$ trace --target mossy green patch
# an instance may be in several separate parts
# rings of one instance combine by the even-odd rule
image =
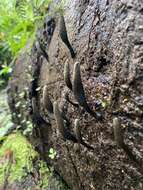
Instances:
[[[49,182],[49,177],[53,174],[49,171],[48,167],[47,167],[45,162],[40,161],[39,164],[39,171],[41,178],[38,183],[38,185],[40,189],[44,189],[48,188]]]
[[[33,169],[33,161],[37,156],[38,158],[38,153],[35,152],[30,144],[26,139],[26,138],[19,133],[14,133],[16,134],[12,134],[7,137],[0,149],[0,184],[4,184],[3,183],[5,179],[5,172],[7,167],[8,169],[8,165],[11,164],[10,170],[9,173],[9,181],[13,182],[14,180],[19,181],[25,176],[27,172],[25,171],[32,171]]]

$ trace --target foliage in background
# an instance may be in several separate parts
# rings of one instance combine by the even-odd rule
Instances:
[[[41,20],[42,20],[44,16],[46,13],[48,7],[51,0],[0,0],[0,32],[0,77],[1,81],[0,82],[0,87],[3,83],[2,79],[8,80],[7,79],[9,78],[11,71],[11,64],[19,53],[21,49],[25,46],[29,38],[30,39],[34,39],[35,33],[37,27],[36,23]]]

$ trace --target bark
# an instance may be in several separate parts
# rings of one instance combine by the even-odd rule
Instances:
[[[10,108],[14,114],[13,118],[16,123],[20,124],[24,117],[34,123],[33,137],[29,136],[32,144],[40,138],[40,142],[36,148],[40,153],[42,158],[46,160],[48,164],[52,165],[72,189],[77,190],[93,190],[91,189],[107,190],[116,189],[118,190],[143,189],[143,131],[142,127],[143,123],[143,76],[142,72],[143,68],[142,64],[143,60],[143,4],[141,0],[123,0],[125,1],[107,0],[75,0],[69,2],[65,9],[64,15],[68,36],[73,48],[76,53],[76,57],[73,60],[68,49],[59,37],[59,18],[56,18],[56,26],[51,40],[47,48],[48,56],[48,61],[43,57],[33,50],[30,56],[26,51],[18,58],[13,71],[12,80],[8,91]],[[57,101],[61,111],[70,123],[69,127],[69,131],[74,133],[74,123],[76,118],[80,120],[82,139],[95,149],[91,150],[81,145],[76,144],[69,140],[65,141],[60,133],[52,116],[45,111],[42,100],[43,88],[46,84],[48,87],[48,94],[52,102]],[[67,93],[71,101],[75,102],[73,92],[69,90],[64,81],[64,63],[69,62],[72,76],[74,64],[76,61],[80,62],[82,83],[85,91],[87,102],[92,110],[100,112],[104,118],[99,121],[86,112],[82,107],[75,107],[66,100]],[[122,147],[118,147],[114,141],[113,120],[115,117],[120,119],[121,125],[124,135],[124,143],[135,157],[134,161],[127,152]],[[40,89],[35,95],[38,117],[41,119],[34,119],[33,112],[30,116],[28,109],[33,96],[29,96],[31,74],[36,73],[37,85]],[[20,100],[19,94],[24,91],[25,95],[22,100],[26,104],[26,108],[22,107],[17,108],[14,104]],[[53,161],[48,158],[47,153],[50,147],[53,147],[57,153],[56,157]],[[37,73],[33,69],[37,68],[37,62],[39,65]],[[22,131],[26,125],[22,124]],[[44,38],[41,32],[39,37]],[[21,118],[17,117],[20,112]]]

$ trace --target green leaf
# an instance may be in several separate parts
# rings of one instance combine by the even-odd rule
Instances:
[[[4,76],[12,72],[12,68],[9,67],[5,65],[2,65],[2,69],[0,71],[0,76],[4,75]]]
[[[54,159],[57,153],[56,152],[53,148],[50,148],[49,153],[49,157],[52,159]]]

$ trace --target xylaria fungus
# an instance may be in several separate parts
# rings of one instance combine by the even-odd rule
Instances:
[[[124,142],[124,136],[123,131],[121,126],[121,122],[119,118],[117,118],[117,117],[113,119],[113,124],[114,134],[114,138],[118,147],[122,148],[126,153],[130,159],[137,163],[138,163],[138,161],[136,157],[129,148]]]
[[[54,114],[56,122],[56,124],[61,134],[64,138],[66,141],[66,139],[69,140],[74,141],[72,142],[77,143],[77,140],[75,136],[68,131],[64,125],[64,120],[59,109],[58,103],[56,102],[54,102]]]
[[[79,143],[83,142],[82,141],[81,130],[81,126],[79,124],[79,120],[77,119],[75,119],[74,125],[74,129],[76,137]]]
[[[60,110],[61,116],[62,117],[64,121],[64,124],[67,128],[70,124],[70,122],[66,115],[68,110],[68,105],[67,101],[64,101],[62,105]]]
[[[64,123],[63,119],[61,115],[61,113],[59,109],[58,103],[56,102],[54,102],[54,106],[53,107],[55,119],[56,120],[56,124],[61,134],[64,136]]]
[[[59,33],[62,40],[68,48],[70,52],[72,58],[74,58],[75,57],[75,53],[68,39],[67,31],[65,23],[64,17],[65,16],[61,15],[60,22],[60,26]]]
[[[70,67],[68,62],[66,62],[64,66],[64,80],[67,86],[71,91],[72,89],[72,85],[70,77]]]
[[[122,126],[121,128],[121,123],[120,119],[118,119],[117,117],[113,119],[113,123],[114,133],[114,138],[116,143],[118,147],[122,147],[124,143],[123,135]]]
[[[65,96],[66,101],[68,102],[75,107],[79,108],[79,105],[76,103],[72,102],[69,98],[68,93],[66,93]]]
[[[82,144],[84,146],[88,149],[94,150],[95,149],[83,141],[81,133],[81,127],[79,123],[79,120],[77,119],[75,119],[74,125],[74,129],[75,133],[78,143]]]
[[[53,113],[53,105],[51,101],[48,93],[48,88],[46,84],[43,88],[43,97],[42,98],[43,106],[49,113]]]
[[[87,105],[84,91],[81,79],[80,69],[80,65],[77,61],[74,66],[73,77],[73,91],[75,99],[76,99],[79,104],[79,105],[84,107],[85,105],[87,108]]]
[[[73,93],[75,98],[79,105],[83,107],[88,113],[97,119],[102,119],[102,117],[100,113],[92,111],[88,105],[86,99],[84,90],[81,78],[80,67],[80,63],[76,62],[74,65],[73,78]]]

